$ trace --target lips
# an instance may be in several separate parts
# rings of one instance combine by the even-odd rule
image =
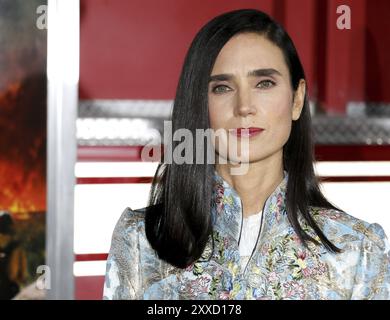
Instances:
[[[238,137],[252,137],[257,135],[261,133],[261,132],[265,130],[263,128],[255,127],[252,127],[248,128],[241,128],[231,129],[230,132],[234,135]]]

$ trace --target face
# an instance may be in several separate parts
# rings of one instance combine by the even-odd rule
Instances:
[[[258,161],[282,150],[290,134],[292,122],[299,118],[304,103],[305,83],[302,79],[296,93],[292,89],[288,67],[285,62],[282,51],[275,45],[263,36],[253,33],[235,35],[224,46],[217,57],[211,74],[208,92],[209,115],[211,128],[215,130],[220,129],[228,130],[227,139],[217,139],[214,147],[217,153],[221,154],[220,150],[229,150],[233,148],[238,150],[238,156],[244,157],[250,162]],[[243,135],[237,137],[237,128],[251,128],[249,136]],[[243,141],[248,148],[243,148],[244,155],[240,151]],[[226,159],[235,160],[231,156]],[[233,144],[234,140],[238,144]],[[259,128],[264,130],[255,130]]]

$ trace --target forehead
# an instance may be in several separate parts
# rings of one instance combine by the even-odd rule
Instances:
[[[262,68],[273,68],[279,71],[284,76],[288,76],[288,69],[283,56],[282,50],[265,37],[255,33],[243,33],[234,36],[226,43],[219,53],[215,62],[212,74],[219,73],[239,73],[240,70],[245,71]]]

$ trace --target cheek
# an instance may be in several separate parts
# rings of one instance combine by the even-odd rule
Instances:
[[[210,127],[213,129],[225,128],[228,121],[228,114],[226,111],[226,104],[224,104],[218,101],[213,101],[213,99],[209,99],[209,108],[208,106],[209,113]]]
[[[292,108],[291,104],[287,101],[279,101],[279,103],[277,103],[273,104],[273,107],[271,111],[270,109],[269,116],[270,120],[274,125],[290,123],[292,120]]]
[[[279,143],[285,143],[289,136],[291,130],[292,114],[292,100],[289,99],[289,95],[281,95],[282,98],[276,98],[270,103],[266,109],[267,117],[267,124],[269,127],[272,138]]]

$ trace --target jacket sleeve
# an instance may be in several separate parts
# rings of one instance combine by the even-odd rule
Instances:
[[[390,299],[390,247],[389,242],[382,227],[378,224],[370,224],[364,233],[365,235],[362,241],[359,263],[357,265],[352,295],[350,299],[357,300],[364,300],[368,299],[379,300],[386,300]]]
[[[109,253],[106,266],[106,270],[103,294],[103,300],[121,300],[140,299],[140,294],[141,282],[139,269],[140,264],[139,236],[137,219],[134,217],[131,209],[126,208],[116,225],[113,234]]]

